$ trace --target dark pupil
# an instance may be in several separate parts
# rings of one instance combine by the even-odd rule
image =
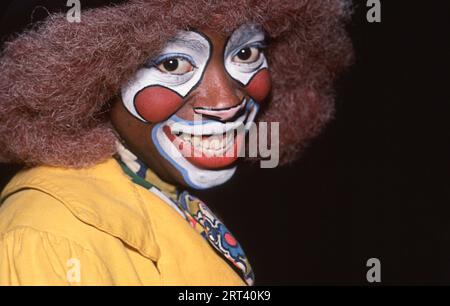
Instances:
[[[241,50],[240,50],[238,54],[238,58],[241,60],[247,60],[249,59],[251,55],[251,51],[250,48],[245,48]]]
[[[168,71],[175,71],[178,67],[179,64],[177,59],[169,59],[163,63],[164,68]]]

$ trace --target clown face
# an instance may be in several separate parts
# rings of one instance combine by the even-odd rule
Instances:
[[[230,179],[235,171],[238,154],[243,148],[245,134],[270,90],[270,79],[267,60],[264,53],[265,39],[262,29],[253,25],[243,25],[234,31],[229,38],[207,29],[181,32],[168,42],[159,55],[148,60],[122,88],[121,95],[121,103],[116,103],[111,113],[111,118],[114,126],[131,150],[163,179],[197,189],[204,189],[219,185]]]

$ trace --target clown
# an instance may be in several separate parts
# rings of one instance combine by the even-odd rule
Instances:
[[[265,41],[264,30],[254,25],[242,25],[227,38],[209,31],[184,31],[175,36],[155,58],[150,59],[122,89],[121,103],[116,104],[112,111],[112,121],[124,139],[135,140],[135,145],[148,157],[147,164],[156,164],[174,176],[181,175],[183,182],[190,187],[198,189],[208,188],[224,183],[233,175],[236,166],[232,166],[236,160],[242,145],[245,129],[235,136],[233,130],[242,125],[248,127],[256,116],[259,106],[266,98],[270,90],[270,80],[267,61],[264,53]],[[152,136],[144,143],[141,138],[135,139],[141,129]],[[124,127],[126,121],[135,128]],[[203,119],[194,120],[195,114]]]
[[[351,47],[343,27],[350,11],[347,1],[260,1],[256,3],[227,1],[163,1],[141,0],[83,10],[80,23],[69,23],[63,13],[52,14],[43,23],[6,42],[0,62],[0,129],[1,161],[24,164],[24,168],[14,177],[1,193],[0,220],[0,284],[223,285],[254,285],[254,273],[242,247],[227,228],[202,201],[188,191],[206,189],[226,183],[235,173],[240,153],[245,152],[247,135],[255,121],[279,122],[281,130],[279,137],[282,163],[295,159],[308,139],[316,135],[333,114],[332,81],[351,59]]]

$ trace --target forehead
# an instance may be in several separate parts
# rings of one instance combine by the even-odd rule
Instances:
[[[206,40],[212,45],[217,47],[222,46],[228,49],[233,49],[243,45],[251,41],[260,40],[264,40],[264,32],[261,26],[251,24],[246,24],[239,27],[232,32],[231,35],[226,35],[207,28],[201,28],[197,30],[183,31],[178,32],[176,36],[169,40],[168,45],[177,46],[183,46],[196,51],[204,47],[205,41]]]
[[[231,35],[227,43],[227,48],[231,48],[238,47],[253,40],[264,40],[264,32],[261,26],[250,24],[245,24],[236,29]]]

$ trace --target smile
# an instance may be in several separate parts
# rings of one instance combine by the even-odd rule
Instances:
[[[196,116],[194,121],[188,121],[174,116],[165,123],[162,129],[167,138],[171,141],[184,158],[185,158],[192,164],[203,169],[217,169],[224,168],[231,165],[238,159],[240,151],[244,142],[245,132],[247,123],[253,120],[252,115],[255,105],[250,101],[246,106],[244,100],[245,111],[234,121],[224,123],[216,120],[202,120],[202,116]]]
[[[234,143],[235,136],[231,133],[225,134],[198,135],[194,135],[186,133],[181,132],[175,135],[168,129],[164,129],[167,135],[178,147],[190,146],[196,151],[206,155],[209,157],[214,156],[223,156],[231,148]]]
[[[259,109],[258,104],[251,99],[246,101],[245,106],[234,121],[227,122],[205,119],[200,115],[195,115],[193,120],[186,120],[174,115],[164,122],[157,124],[152,130],[152,138],[159,152],[174,166],[178,169],[190,186],[199,189],[209,188],[227,180],[233,175],[236,166],[233,165],[242,154],[245,141],[245,136],[254,120]]]

